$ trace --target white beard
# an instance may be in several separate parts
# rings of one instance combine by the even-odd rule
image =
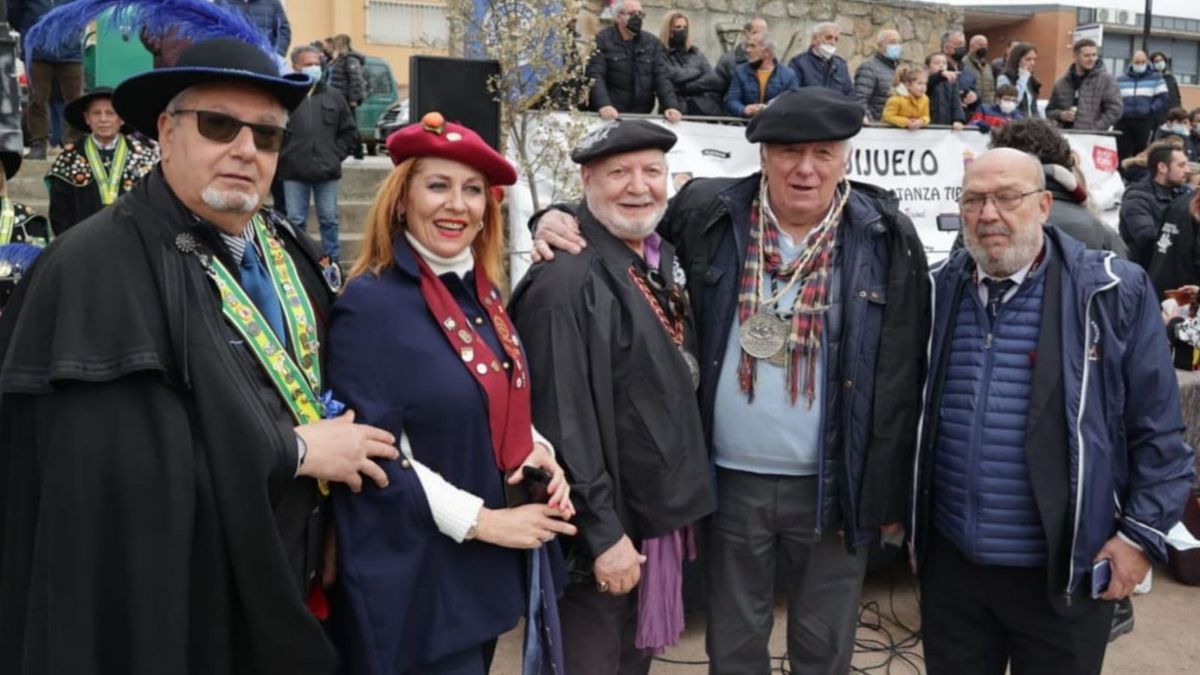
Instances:
[[[258,208],[260,199],[258,193],[248,193],[229,190],[223,191],[211,186],[203,190],[201,196],[203,202],[209,207],[220,212],[249,213],[253,212]]]
[[[594,203],[589,199],[588,208],[601,224],[612,234],[623,241],[642,241],[655,231],[659,222],[665,213],[667,207],[665,203],[656,208],[654,212],[645,218],[629,218],[619,215],[616,204],[610,202]]]
[[[972,233],[964,232],[964,245],[981,270],[994,277],[999,278],[1010,276],[1033,261],[1040,251],[1042,244],[1041,227],[1026,230],[1016,235],[1005,223],[997,223],[986,228],[978,228]],[[1007,249],[997,256],[992,256],[980,243],[980,236],[998,232],[1009,233],[1010,243]]]

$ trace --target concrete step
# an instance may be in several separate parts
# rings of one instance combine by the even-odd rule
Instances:
[[[343,243],[342,260],[353,260],[356,256],[367,216],[379,186],[391,172],[391,161],[385,157],[368,157],[361,161],[348,159],[343,166],[343,177],[339,186],[339,237]],[[8,193],[10,197],[30,207],[39,214],[48,215],[49,210],[48,196],[43,179],[51,164],[51,160],[25,160],[18,175],[8,182]],[[319,228],[314,207],[310,206],[307,229],[311,236],[318,236]]]

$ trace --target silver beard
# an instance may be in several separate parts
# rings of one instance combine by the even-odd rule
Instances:
[[[993,277],[1002,278],[1010,276],[1033,261],[1041,249],[1042,241],[1041,227],[1028,228],[1016,233],[1005,223],[997,223],[989,226],[979,226],[972,231],[964,230],[964,245],[980,269]],[[1010,246],[997,256],[992,256],[980,242],[980,236],[1003,232],[1010,236]]]
[[[229,190],[223,190],[210,186],[203,190],[201,196],[203,202],[208,206],[216,211],[222,212],[249,213],[253,212],[258,208],[260,199],[258,193],[247,193]]]
[[[642,241],[654,232],[659,222],[665,213],[667,207],[665,203],[656,208],[654,213],[644,219],[631,219],[618,215],[615,203],[604,201],[598,203],[588,200],[588,208],[596,218],[610,233],[623,241]]]

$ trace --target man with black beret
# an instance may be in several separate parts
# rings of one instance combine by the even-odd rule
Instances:
[[[306,97],[312,81],[299,73],[281,77],[267,46],[220,37],[193,43],[173,66],[137,75],[118,85],[111,98],[122,120],[160,143],[162,163],[121,199],[56,239],[18,286],[0,321],[0,532],[0,660],[6,672],[151,675],[230,673],[331,674],[336,660],[316,615],[324,611],[321,578],[325,480],[360,488],[364,475],[385,486],[387,476],[373,458],[398,458],[391,433],[353,423],[353,412],[331,419],[338,406],[323,388],[320,346],[338,276],[320,267],[313,244],[260,204],[274,173],[289,113]]]
[[[658,232],[680,252],[697,321],[700,364],[699,406],[716,473],[717,509],[708,532],[708,651],[711,673],[767,674],[773,669],[769,648],[776,578],[788,579],[788,657],[791,673],[844,673],[849,670],[868,545],[883,534],[888,542],[901,539],[918,418],[929,296],[925,254],[911,221],[898,211],[896,197],[878,188],[845,180],[849,140],[861,129],[861,107],[838,91],[813,88],[781,95],[747,125],[747,140],[760,144],[761,171],[743,178],[693,179],[672,200]],[[551,210],[537,231],[537,253],[549,258],[551,246],[577,251],[581,237],[572,220]]]
[[[574,209],[590,246],[580,254],[533,266],[515,292],[509,309],[523,340],[531,371],[534,422],[554,443],[571,483],[579,534],[565,543],[571,579],[559,604],[566,671],[577,675],[647,674],[653,653],[676,643],[683,629],[681,567],[694,538],[693,525],[714,510],[714,500],[700,412],[695,393],[700,371],[684,272],[674,248],[655,231],[667,207],[668,153],[677,137],[659,124],[640,120],[607,123],[588,134],[570,155],[581,167],[584,198]]]

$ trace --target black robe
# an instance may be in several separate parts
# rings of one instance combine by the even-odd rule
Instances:
[[[41,246],[45,246],[53,236],[48,220],[43,216],[39,215],[31,208],[26,205],[13,201],[15,219],[12,233],[9,242],[0,241],[0,245],[7,243],[26,243]]]
[[[99,189],[82,145],[68,147],[57,157],[46,175],[45,180],[50,197],[49,218],[56,234],[60,234],[104,208]],[[128,148],[128,157],[118,190],[118,196],[125,194],[154,169],[159,159],[157,149],[130,135],[125,135]],[[101,151],[101,158],[106,168],[111,167],[114,151]]]
[[[646,267],[641,258],[599,224],[584,205],[577,210],[582,234],[590,244],[579,256],[561,255],[551,264],[535,264],[515,291],[509,309],[524,343],[532,379],[534,425],[553,442],[571,482],[579,536],[564,540],[571,572],[578,578],[591,572],[591,562],[626,534],[635,542],[664,535],[712,513],[715,503],[697,396],[687,364],[629,274],[630,266]],[[677,284],[674,248],[664,240],[659,270],[668,288]],[[685,345],[692,347],[690,317],[685,324]]]
[[[188,234],[221,256],[229,256],[214,228],[190,216],[157,170],[116,205],[52,242],[17,289],[0,322],[0,670],[10,673],[68,675],[157,675],[235,673],[302,675],[332,673],[335,658],[320,625],[305,605],[303,591],[314,574],[322,530],[320,501],[314,481],[295,478],[297,452],[293,421],[263,372],[220,312],[219,296],[195,256],[179,250],[180,235]],[[277,223],[323,326],[332,303],[310,243]]]

